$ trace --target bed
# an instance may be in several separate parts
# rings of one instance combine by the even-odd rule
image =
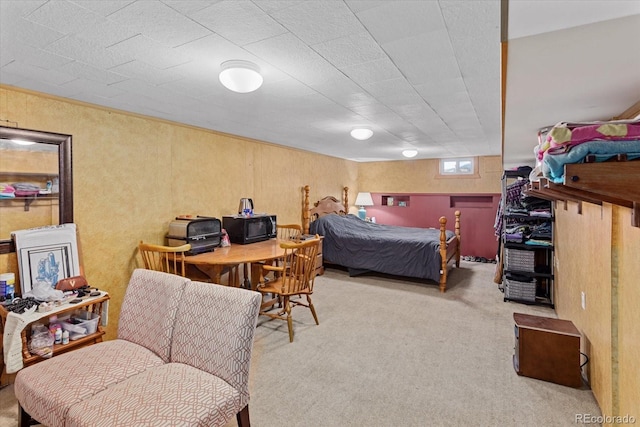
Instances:
[[[343,188],[342,202],[330,195],[316,202],[311,210],[309,198],[310,189],[308,185],[304,187],[303,228],[305,234],[318,234],[323,236],[323,254],[324,262],[346,267],[351,275],[372,272],[437,281],[441,292],[446,292],[448,263],[454,260],[456,268],[460,265],[460,211],[455,211],[455,231],[446,230],[447,219],[443,216],[439,220],[439,228],[419,228],[384,225],[361,220],[357,216],[348,214],[348,187]]]

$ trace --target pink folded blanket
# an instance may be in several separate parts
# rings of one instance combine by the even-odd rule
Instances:
[[[547,135],[545,141],[538,147],[537,154],[538,159],[541,161],[546,154],[558,154],[565,153],[571,149],[571,147],[590,141],[599,140],[605,141],[636,140],[640,140],[640,120],[628,123],[610,122],[583,124],[567,123],[563,122],[559,123],[552,128]]]

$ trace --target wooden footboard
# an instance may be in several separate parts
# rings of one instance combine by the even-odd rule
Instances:
[[[452,237],[448,242],[446,236],[446,227],[447,219],[443,216],[439,218],[440,228],[440,247],[441,263],[439,287],[441,292],[446,292],[447,277],[448,271],[447,267],[450,260],[455,257],[455,263],[456,267],[459,267],[460,261],[460,242],[461,238],[460,229],[460,211],[455,211],[455,237]]]

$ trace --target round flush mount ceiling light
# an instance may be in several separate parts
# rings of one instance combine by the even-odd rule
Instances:
[[[229,90],[239,93],[248,93],[256,90],[263,84],[263,77],[261,76],[259,66],[251,62],[242,60],[231,60],[222,63],[219,78],[220,82]]]
[[[373,132],[371,129],[363,127],[359,127],[361,128],[354,128],[350,133],[353,138],[359,140],[366,140],[370,138],[373,134]]]
[[[402,151],[403,156],[408,157],[406,158],[411,158],[415,157],[418,153],[418,150],[414,149],[407,149]]]

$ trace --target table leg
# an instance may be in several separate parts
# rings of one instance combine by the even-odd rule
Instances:
[[[212,282],[216,284],[220,284],[221,280],[221,275],[223,267],[222,265],[213,265],[197,264],[196,267],[201,271],[207,275],[212,281]]]
[[[252,287],[252,283],[250,280],[248,270],[249,272],[249,263],[244,263],[243,266],[244,279],[243,286],[247,289],[251,289]]]

